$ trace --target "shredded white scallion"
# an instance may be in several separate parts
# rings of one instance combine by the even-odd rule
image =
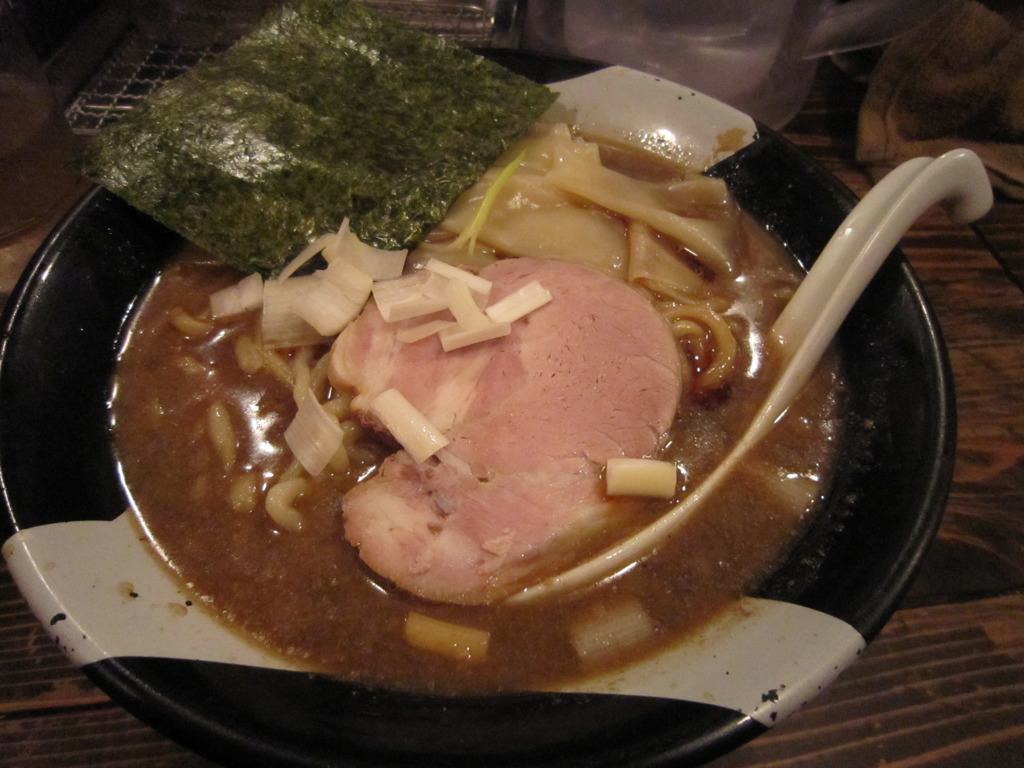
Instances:
[[[392,388],[378,395],[370,404],[370,410],[417,463],[422,462],[449,443],[448,439],[396,389]]]
[[[371,295],[374,282],[373,277],[365,271],[346,261],[338,261],[330,265],[319,273],[325,282],[333,283],[343,291],[347,299],[353,304],[364,305]]]
[[[449,310],[462,330],[474,330],[484,328],[494,323],[478,306],[467,283],[457,280],[452,280],[447,284],[446,297]]]
[[[324,337],[336,336],[356,317],[363,308],[363,304],[354,302],[347,296],[343,288],[328,280],[320,280],[314,290],[293,300],[290,308],[294,314],[305,321]]]
[[[510,323],[515,321],[553,300],[550,292],[537,281],[533,280],[502,299],[487,307],[486,314],[492,321]]]
[[[215,319],[239,314],[259,308],[263,301],[263,277],[258,273],[252,273],[233,285],[229,286],[210,295],[210,302],[211,316]]]
[[[373,296],[377,307],[386,322],[396,322],[437,312],[447,308],[447,300],[443,297],[438,298],[425,296],[422,289],[426,273],[416,272],[390,280],[375,282],[373,288]]]
[[[337,419],[319,403],[312,390],[308,389],[300,400],[296,416],[285,430],[284,438],[295,458],[308,474],[315,477],[325,469],[332,458],[343,444],[344,433]]]
[[[312,275],[319,281],[311,291],[293,297],[291,310],[325,336],[336,336],[361,312],[371,294],[373,283],[371,277],[347,262],[337,261]]]
[[[263,294],[263,308],[261,322],[262,345],[268,349],[308,346],[324,342],[324,336],[293,311],[293,307],[303,301],[319,284],[319,278],[315,275],[296,276],[284,281],[273,280],[265,282]]]
[[[328,247],[324,249],[324,257],[331,264],[340,261],[346,262],[368,275],[374,280],[385,280],[397,277],[403,274],[408,250],[391,251],[378,248],[362,241],[350,228],[349,218],[345,218],[335,237]]]
[[[304,265],[319,253],[323,252],[329,246],[336,236],[336,233],[326,233],[316,238],[301,250],[298,255],[291,260],[282,270],[277,277],[278,281],[282,282],[288,279]]]
[[[323,249],[323,256],[329,264],[343,255],[350,232],[350,218],[344,217],[335,235]]]
[[[452,281],[456,281],[465,284],[468,288],[485,297],[489,295],[492,287],[491,282],[471,272],[432,258],[427,263],[424,268],[429,272],[435,273]]]
[[[382,310],[382,314],[387,322],[395,322],[412,319],[435,313],[447,309],[448,305],[444,299],[433,299],[425,297],[418,297],[388,305],[386,310]]]
[[[439,335],[444,352],[452,351],[466,346],[507,336],[511,333],[511,324],[489,322],[486,326],[465,329],[457,325],[440,331]]]
[[[450,328],[457,327],[457,323],[451,320],[439,319],[428,320],[417,325],[401,329],[396,332],[396,338],[403,343],[414,343],[446,330]]]

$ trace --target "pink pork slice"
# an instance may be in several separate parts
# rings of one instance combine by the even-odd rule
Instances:
[[[397,341],[396,332],[417,320],[386,323],[372,302],[334,343],[330,369],[331,384],[354,391],[353,408],[361,411],[382,391],[396,387],[430,422],[445,432],[451,442],[437,457],[418,464],[403,450],[385,459],[378,473],[349,492],[343,500],[345,534],[369,567],[404,590],[431,600],[464,604],[490,603],[572,560],[574,546],[614,521],[616,504],[604,494],[603,467],[610,457],[640,457],[656,455],[674,418],[681,394],[681,365],[677,345],[665,320],[638,291],[589,267],[564,262],[532,259],[507,259],[484,268],[479,275],[493,282],[492,303],[535,279],[552,294],[552,301],[513,324],[511,335],[444,353],[436,336],[412,344]]]

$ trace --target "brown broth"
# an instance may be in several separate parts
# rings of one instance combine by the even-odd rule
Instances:
[[[227,502],[230,484],[242,470],[258,474],[260,497],[289,464],[282,433],[295,411],[290,388],[266,371],[245,375],[235,360],[234,343],[242,334],[257,335],[256,314],[218,323],[210,332],[189,339],[170,320],[177,308],[197,317],[207,308],[209,293],[238,280],[239,275],[190,248],[165,269],[137,311],[121,355],[112,407],[116,448],[134,508],[159,553],[203,603],[244,634],[300,664],[359,683],[422,692],[467,693],[536,688],[571,679],[596,669],[579,659],[569,640],[568,623],[607,604],[635,595],[652,619],[656,630],[648,641],[601,662],[618,666],[684,636],[734,598],[755,588],[780,560],[804,526],[826,487],[841,422],[841,387],[836,359],[826,360],[784,420],[692,521],[652,556],[606,586],[526,606],[463,606],[430,604],[392,588],[366,569],[344,537],[340,498],[360,477],[370,473],[391,449],[366,438],[356,446],[354,467],[345,475],[325,474],[298,503],[304,520],[301,532],[278,531],[260,503],[254,511],[234,512]],[[744,279],[717,289],[730,305],[729,318],[742,342],[737,376],[725,392],[683,404],[665,455],[683,467],[685,481],[677,500],[709,472],[743,430],[772,380],[772,361],[764,353],[763,335],[800,278],[788,255],[759,227],[743,217],[737,257]],[[486,661],[455,661],[407,645],[402,626],[410,610],[491,632]],[[226,471],[205,430],[206,410],[217,400],[232,413],[241,446],[235,467]],[[628,504],[619,538],[665,511],[667,503]],[[798,491],[790,497],[774,492],[782,487]],[[590,550],[611,542],[594,541]],[[785,475],[801,479],[778,482]]]
[[[237,275],[190,252],[166,269],[139,312],[120,364],[113,414],[119,457],[134,502],[149,535],[167,562],[208,606],[241,631],[300,663],[361,683],[421,691],[466,692],[530,687],[577,675],[585,669],[566,638],[565,618],[606,597],[601,591],[531,607],[472,607],[432,605],[384,586],[362,566],[341,529],[340,499],[351,479],[331,477],[303,502],[304,529],[297,533],[278,532],[262,509],[234,513],[225,501],[230,480],[202,429],[206,407],[215,398],[251,418],[251,433],[242,435],[242,464],[260,471],[263,488],[288,465],[281,434],[294,409],[289,389],[264,371],[247,377],[234,362],[233,341],[239,333],[253,332],[254,316],[221,325],[210,340],[190,341],[167,320],[177,306],[199,315],[210,291],[237,279]],[[758,471],[743,471],[661,552],[609,587],[612,593],[638,595],[658,627],[656,642],[670,642],[763,579],[802,527],[807,511],[773,504]],[[826,476],[835,427],[835,368],[823,368],[794,409],[750,463],[810,476]],[[695,482],[710,469],[763,395],[762,377],[744,377],[721,403],[688,409],[676,425],[670,450]],[[490,651],[486,663],[455,662],[408,646],[402,638],[403,621],[409,610],[492,631]],[[389,449],[369,444],[361,468],[369,472]],[[178,366],[187,355],[203,367]]]

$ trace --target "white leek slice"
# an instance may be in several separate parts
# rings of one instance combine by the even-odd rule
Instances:
[[[445,300],[421,297],[417,298],[410,298],[403,301],[384,305],[383,309],[378,301],[378,306],[384,319],[388,322],[396,322],[424,316],[446,309],[449,305]]]
[[[339,261],[329,265],[320,273],[323,279],[338,286],[352,303],[364,305],[371,295],[374,281],[371,275],[346,261]]]
[[[462,330],[474,330],[484,328],[494,323],[478,306],[468,286],[459,280],[450,280],[446,292],[447,305],[449,310]]]
[[[345,261],[370,276],[374,280],[386,280],[401,276],[404,270],[408,250],[391,251],[378,248],[362,241],[349,229],[349,219],[345,218],[339,229],[335,239],[324,251],[324,255],[328,262]]]
[[[317,254],[326,250],[336,237],[336,233],[326,233],[316,238],[306,246],[282,269],[277,278],[278,281],[282,282],[288,279],[300,268]]]
[[[425,279],[425,273],[418,271],[405,275],[384,281],[375,282],[372,290],[375,301],[382,307],[394,303],[400,303],[407,300],[423,296],[423,283]]]
[[[346,262],[334,262],[327,269],[317,273],[318,285],[307,293],[294,297],[291,306],[293,312],[304,320],[324,336],[337,335],[361,312],[371,294],[372,282],[371,278]]]
[[[407,250],[390,251],[377,248],[361,243],[361,251],[363,258],[353,261],[354,265],[362,269],[375,280],[384,280],[400,276],[404,270],[408,254]],[[372,256],[368,263],[366,256]]]
[[[412,274],[384,281],[374,282],[372,291],[375,302],[385,322],[394,322],[430,314],[447,308],[449,302],[443,297],[426,297],[423,292],[423,284],[426,278],[422,271]]]
[[[396,389],[392,388],[378,395],[370,404],[370,410],[416,462],[422,462],[449,443],[448,439],[432,424]]]
[[[262,343],[265,348],[272,349],[313,345],[324,341],[325,337],[306,321],[294,313],[292,307],[313,291],[319,285],[320,279],[316,274],[290,278],[284,281],[274,280],[265,281],[263,295],[263,310],[261,327]]]
[[[347,241],[350,234],[350,218],[344,217],[334,237],[328,245],[323,250],[324,259],[330,263],[341,256],[344,252]]]
[[[211,314],[214,319],[238,314],[259,308],[263,301],[263,277],[258,273],[252,273],[234,284],[211,294],[210,299]]]
[[[385,280],[399,277],[403,273],[408,252],[407,250],[391,251],[380,249],[360,241],[352,234],[348,240],[344,254],[339,261],[345,261],[369,275],[374,280]]]
[[[419,273],[422,277],[420,288],[422,295],[429,298],[440,299],[447,301],[447,291],[451,278],[446,277],[436,272],[423,269]]]
[[[454,321],[442,319],[435,319],[423,322],[417,325],[401,329],[396,332],[396,337],[399,342],[406,343],[414,343],[429,337],[447,329],[458,326]]]
[[[454,281],[463,283],[472,290],[484,296],[489,295],[492,286],[491,282],[468,271],[441,261],[437,259],[430,259],[425,266],[425,269]]]
[[[669,499],[676,495],[677,469],[675,463],[651,459],[629,458],[609,458],[606,467],[606,488],[609,496],[644,496]]]
[[[344,432],[336,418],[320,404],[310,388],[302,397],[295,417],[285,430],[284,438],[295,458],[307,473],[314,477],[321,473],[343,444]]]
[[[538,281],[534,280],[486,308],[486,314],[492,321],[510,323],[517,320],[551,301],[552,297],[549,291],[542,286]]]
[[[438,335],[441,341],[442,347],[446,352],[474,344],[506,336],[511,333],[511,323],[490,323],[484,327],[465,329],[457,325],[440,331]]]

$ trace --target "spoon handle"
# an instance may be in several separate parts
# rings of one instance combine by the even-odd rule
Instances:
[[[719,485],[783,415],[806,382],[850,310],[902,236],[923,212],[941,202],[955,223],[968,223],[986,214],[993,202],[992,191],[984,166],[973,152],[959,148],[934,159],[917,157],[895,168],[854,207],[830,240],[771,330],[784,360],[780,376],[743,436],[712,472],[676,506],[652,524],[587,561],[510,596],[505,602],[522,604],[598,583],[629,569],[685,523],[702,501],[716,490]]]
[[[959,148],[934,159],[918,158],[907,161],[892,171],[862,199],[839,227],[773,326],[771,334],[782,354],[782,368],[778,380],[740,443],[757,443],[787,409],[808,379],[846,317],[902,236],[927,209],[941,203],[955,223],[966,223],[981,217],[992,207],[993,195],[984,166],[973,152]]]
[[[899,239],[920,215],[933,204],[941,203],[956,223],[967,223],[983,216],[992,205],[992,194],[984,167],[972,151],[961,149],[951,151],[935,159],[921,157],[906,161],[883,178],[844,219],[772,327],[772,335],[781,348],[793,350],[821,328],[830,338]]]
[[[783,349],[791,350],[798,345],[815,318],[821,314],[832,293],[832,289],[841,278],[863,239],[865,221],[869,226],[894,205],[910,183],[933,161],[927,157],[919,157],[902,163],[885,176],[859,203],[847,216],[835,232],[773,325],[770,336]]]

